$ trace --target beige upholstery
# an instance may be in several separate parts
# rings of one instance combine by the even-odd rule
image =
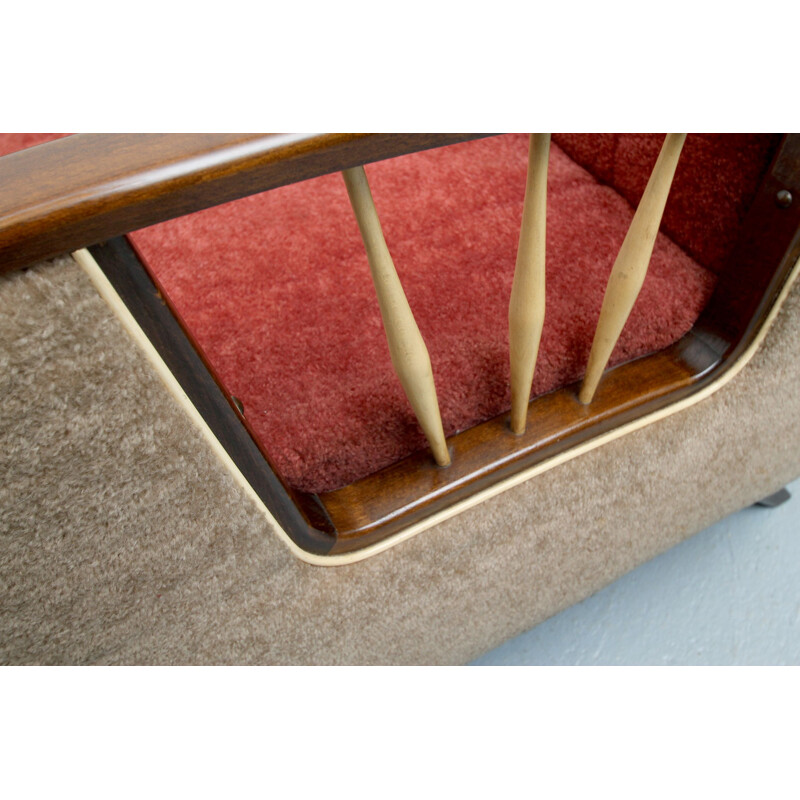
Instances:
[[[724,516],[772,492],[800,474],[800,285],[793,289],[758,354],[730,384],[697,405],[568,462],[362,563],[332,569],[298,562],[219,463],[73,260],[67,257],[0,278],[0,461],[0,663],[286,663],[462,663],[589,595],[632,568]]]

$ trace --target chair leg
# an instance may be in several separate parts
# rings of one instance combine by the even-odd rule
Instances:
[[[754,504],[755,505],[764,507],[773,508],[781,505],[791,498],[790,492],[784,487],[777,492],[762,499]]]

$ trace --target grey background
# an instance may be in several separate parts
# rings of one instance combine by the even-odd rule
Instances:
[[[776,508],[749,507],[723,520],[621,578],[598,593],[477,659],[473,665],[800,665],[800,479],[789,485],[791,500]]]

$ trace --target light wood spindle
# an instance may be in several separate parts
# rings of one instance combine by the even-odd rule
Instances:
[[[407,300],[384,238],[364,169],[360,166],[342,171],[352,207],[359,226],[377,295],[392,362],[409,401],[428,440],[437,464],[447,466],[451,461],[445,441],[429,355]]]
[[[608,361],[637,298],[645,278],[678,161],[687,134],[667,134],[643,195],[617,257],[607,285],[583,383],[579,395],[580,401],[586,405],[591,402]]]
[[[526,188],[515,271],[509,307],[509,335],[512,408],[510,422],[512,431],[517,434],[524,434],[531,388],[545,315],[545,260],[547,173],[551,134],[530,134]]]

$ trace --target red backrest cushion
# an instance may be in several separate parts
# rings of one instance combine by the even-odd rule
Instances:
[[[717,273],[722,269],[735,244],[739,228],[780,139],[780,134],[689,134],[677,169],[661,229],[699,263]],[[554,134],[554,140],[568,155],[594,175],[600,181],[614,188],[634,206],[638,204],[663,141],[664,134],[563,134]]]

